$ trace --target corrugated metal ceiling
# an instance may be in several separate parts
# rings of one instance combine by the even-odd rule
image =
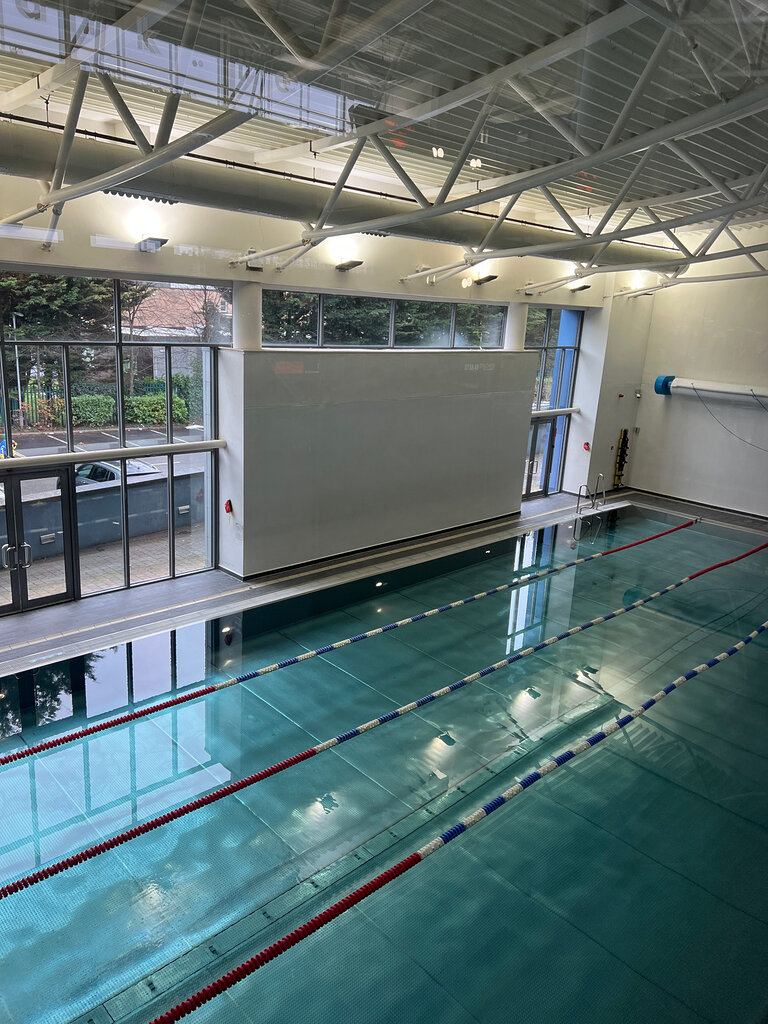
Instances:
[[[311,85],[297,86],[293,77],[302,71],[275,34],[242,1],[208,0],[195,47],[180,82],[183,96],[174,134],[189,130],[216,114],[227,102],[229,89],[251,69],[261,73],[262,113],[218,142],[217,153],[231,149],[232,159],[247,164],[256,151],[274,150],[350,129],[349,106],[358,104],[397,114],[496,70],[624,6],[610,1],[487,0],[482,6],[443,0],[403,5],[404,19],[368,42],[364,49],[321,71]],[[738,24],[729,0],[697,0],[684,6],[682,23],[624,128],[624,136],[637,135],[740,94],[766,79],[768,5],[760,0],[735,0]],[[584,145],[599,151],[665,31],[666,5],[649,0],[641,6],[656,13],[526,76],[524,83],[543,111],[562,120]],[[577,154],[572,145],[510,86],[501,87],[471,156],[482,161],[481,170],[464,166],[450,197],[481,189],[487,181],[567,160]],[[0,91],[15,89],[65,56],[68,39],[87,17],[102,25],[118,20],[131,5],[63,1],[30,5],[0,0]],[[176,62],[188,7],[185,1],[143,36],[111,34],[92,66],[110,72],[140,125],[156,127],[169,85],[169,62]],[[385,138],[405,170],[429,196],[435,195],[483,104],[483,97]],[[768,114],[761,112],[687,139],[686,148],[723,182],[757,174],[768,161]],[[704,178],[662,145],[638,178],[622,207],[668,194],[677,198],[656,208],[664,218],[717,209],[725,200],[717,191],[685,197],[702,189]],[[593,226],[639,160],[633,155],[552,184],[552,192],[572,215]],[[314,53],[320,48],[332,0],[271,0],[271,7]],[[359,159],[353,184],[401,196],[404,189],[370,144]],[[117,114],[94,76],[85,95],[84,123],[112,132]],[[326,151],[312,166],[307,160],[279,165],[281,169],[332,181],[346,158],[347,149]],[[28,117],[60,123],[72,89],[68,85],[16,112]],[[383,11],[379,3],[348,2],[338,25],[342,42]],[[543,195],[531,190],[516,209],[554,224],[560,222]],[[768,201],[742,217],[751,221],[768,213]],[[443,148],[444,159],[433,158],[432,146]],[[633,224],[649,220],[641,211]]]

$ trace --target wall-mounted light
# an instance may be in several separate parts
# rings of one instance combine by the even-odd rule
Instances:
[[[168,242],[168,238],[148,237],[140,240],[137,244],[137,248],[140,252],[153,253],[157,251]]]
[[[335,269],[340,272],[346,272],[362,265],[364,261],[362,260],[357,260],[351,259],[336,265]]]

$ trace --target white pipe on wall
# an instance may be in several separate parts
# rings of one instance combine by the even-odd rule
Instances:
[[[686,391],[749,397],[768,397],[768,385],[748,385],[690,379],[682,377],[678,378],[671,375],[661,375],[655,380],[654,389],[657,394],[668,395],[678,391]]]

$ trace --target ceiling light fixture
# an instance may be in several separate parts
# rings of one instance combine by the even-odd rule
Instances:
[[[346,272],[362,265],[364,261],[351,259],[336,265],[335,269],[340,272]]]
[[[148,237],[140,240],[137,244],[137,248],[140,252],[149,253],[153,253],[157,251],[168,242],[168,238]]]
[[[445,156],[443,147],[438,147],[432,146],[432,152],[433,158],[441,159]]]
[[[476,279],[474,283],[479,286],[488,283],[497,279],[498,275],[490,274]]]
[[[473,169],[480,169],[482,166],[482,160],[478,158],[471,158],[470,161],[470,167]]]
[[[591,285],[585,282],[576,281],[569,285],[569,290],[573,292],[582,291],[591,288]]]

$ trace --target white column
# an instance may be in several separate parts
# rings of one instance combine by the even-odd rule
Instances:
[[[504,350],[523,351],[527,319],[528,303],[509,303],[507,311],[504,339]]]
[[[259,283],[234,281],[233,286],[233,348],[240,350],[262,350],[262,287]]]

